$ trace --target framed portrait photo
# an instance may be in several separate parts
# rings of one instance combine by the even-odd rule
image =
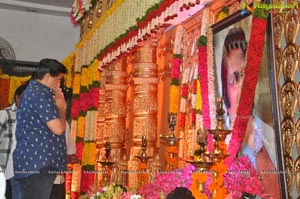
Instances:
[[[245,132],[236,132],[243,134],[242,143],[237,155],[239,157],[247,157],[256,171],[260,178],[267,194],[276,198],[284,198],[279,196],[285,196],[285,187],[283,169],[283,165],[280,136],[278,124],[278,120],[276,114],[278,107],[276,96],[272,93],[276,90],[273,76],[274,72],[274,67],[272,61],[272,53],[268,51],[272,44],[269,37],[272,34],[266,34],[262,60],[259,68],[258,79],[256,86],[253,102],[251,109],[251,114],[242,117],[247,117],[248,121]],[[223,101],[225,127],[227,129],[233,130],[236,121],[239,116],[237,113],[238,108],[244,105],[240,104],[241,98],[246,98],[250,96],[242,96],[241,92],[243,88],[243,81],[245,77],[245,69],[247,66],[247,51],[250,45],[249,40],[251,32],[252,20],[252,14],[242,15],[238,12],[222,21],[218,22],[212,26],[214,35],[214,50],[216,82],[216,97],[221,97]],[[231,134],[226,141],[227,145],[235,144]],[[269,24],[266,31],[270,31]]]

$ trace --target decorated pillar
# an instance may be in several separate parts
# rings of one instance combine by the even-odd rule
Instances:
[[[124,59],[119,59],[111,64],[107,69],[106,73],[105,90],[105,98],[104,117],[104,121],[105,125],[103,131],[102,138],[102,145],[104,140],[109,141],[111,149],[110,161],[114,162],[116,166],[117,166],[122,158],[124,147],[124,139],[126,131],[126,102],[127,82],[125,69],[126,67]],[[111,182],[115,182],[119,181],[118,172],[113,173],[114,177]],[[116,172],[116,167],[112,169]],[[101,153],[105,152],[101,149]]]
[[[142,139],[143,135],[147,140],[147,155],[154,157],[157,155],[156,145],[157,139],[157,96],[158,86],[157,88],[158,80],[158,71],[156,61],[156,54],[157,42],[155,39],[139,43],[136,53],[136,61],[134,67],[134,75],[133,79],[134,85],[133,114],[132,143],[130,153],[130,158],[128,167],[129,171],[135,171],[139,170],[139,162],[136,156],[139,156],[141,151]],[[138,184],[137,179],[137,174],[134,172],[129,172],[129,186],[134,187]],[[146,168],[150,173],[154,158],[153,158],[147,162],[150,166]]]
[[[95,140],[96,142],[96,155],[97,153],[96,162],[97,166],[96,164],[97,175],[95,181],[97,187],[101,185],[101,183],[103,180],[103,174],[102,170],[103,170],[102,166],[100,162],[104,159],[102,151],[103,148],[105,148],[105,140],[104,133],[106,128],[105,123],[105,87],[104,87],[106,80],[106,72],[102,70],[100,80],[99,99],[99,105],[97,110],[98,114],[96,132]]]

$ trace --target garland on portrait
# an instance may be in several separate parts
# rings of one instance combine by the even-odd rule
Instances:
[[[249,45],[246,54],[246,65],[244,73],[244,79],[240,95],[239,104],[237,109],[236,118],[233,125],[232,137],[229,144],[228,151],[230,155],[226,160],[226,165],[231,165],[242,145],[243,140],[247,126],[249,118],[251,114],[254,101],[255,89],[257,84],[259,71],[262,57],[263,55],[263,50],[264,46],[266,29],[268,13],[267,13],[262,9],[255,9],[253,13],[252,22],[250,33]]]

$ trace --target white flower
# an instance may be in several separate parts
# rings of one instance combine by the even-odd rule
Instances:
[[[107,185],[105,188],[104,186],[102,190],[104,191],[104,192],[108,190],[108,189]]]
[[[85,11],[89,11],[92,6],[91,1],[92,0],[82,0],[82,5]]]
[[[141,199],[142,198],[141,195],[132,195],[131,194],[130,199]]]
[[[101,192],[96,192],[96,196],[100,196]]]

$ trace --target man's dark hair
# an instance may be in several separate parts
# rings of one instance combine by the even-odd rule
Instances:
[[[188,189],[184,187],[177,187],[167,195],[166,199],[195,199],[195,198],[192,194],[192,192]]]
[[[42,79],[46,73],[49,73],[52,77],[56,77],[60,74],[62,73],[65,74],[67,73],[67,70],[65,66],[61,63],[55,59],[46,58],[41,60],[40,59],[40,63],[39,61],[37,72],[36,72],[32,75],[32,79]]]
[[[20,86],[15,90],[14,97],[21,95],[27,87],[27,84],[24,84]]]

